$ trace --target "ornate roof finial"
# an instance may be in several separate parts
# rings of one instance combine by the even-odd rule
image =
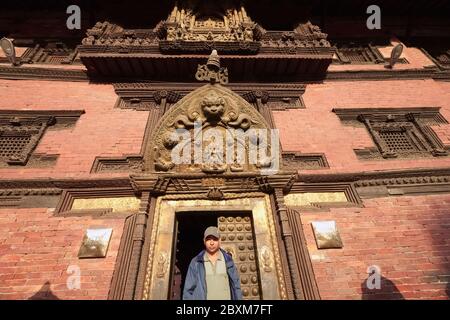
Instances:
[[[196,79],[200,81],[210,81],[211,84],[218,82],[221,84],[228,84],[228,72],[227,68],[220,67],[220,58],[215,48],[211,53],[206,64],[207,65],[198,65],[196,74],[195,75]]]
[[[213,49],[212,52],[209,57],[207,63],[207,67],[211,70],[217,71],[220,70],[220,58],[217,52],[217,50]]]

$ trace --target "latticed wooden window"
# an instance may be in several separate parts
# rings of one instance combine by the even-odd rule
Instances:
[[[337,49],[336,54],[338,60],[334,63],[351,64],[373,64],[384,63],[385,60],[377,48],[372,46],[370,45],[349,45],[341,46]]]
[[[357,48],[344,48],[340,49],[340,50],[344,56],[345,57],[350,61],[350,63],[356,64],[361,63],[377,63],[378,61],[378,57],[371,51],[369,47],[359,47]]]
[[[439,107],[427,107],[423,108],[348,108],[350,109],[337,108],[333,109],[344,124],[359,127],[365,127],[373,140],[374,146],[363,148],[354,149],[357,156],[362,159],[398,158],[396,157],[410,158],[436,156],[448,156],[450,147],[442,142],[431,126],[447,125],[448,121],[439,113]]]
[[[25,165],[46,129],[48,125],[52,123],[54,119],[50,117],[23,118],[12,117],[10,118],[0,118],[0,161],[12,165]]]
[[[389,158],[401,156],[424,154],[442,155],[446,154],[439,142],[428,132],[427,127],[420,122],[413,114],[407,115],[399,115],[395,116],[389,115],[383,119],[383,117],[360,116],[360,118],[365,124],[372,136],[381,154],[385,158]]]
[[[436,59],[442,64],[449,66],[450,66],[450,50],[447,50],[447,51],[436,55]]]
[[[376,130],[381,141],[385,143],[385,148],[392,153],[410,153],[427,151],[426,144],[426,140],[420,133],[411,123],[402,122],[393,123],[388,125],[378,124],[373,125],[374,130]]]
[[[385,142],[390,150],[398,152],[416,151],[417,149],[409,138],[406,132],[407,131],[400,130],[396,131],[389,131],[379,132],[380,136]]]
[[[68,55],[52,55],[48,56],[46,61],[47,63],[56,64],[60,64],[66,59]]]
[[[417,47],[421,47],[430,58],[440,67],[444,69],[450,69],[450,47],[449,43],[445,39],[435,38],[425,40],[418,40],[411,44]]]
[[[77,48],[71,49],[65,47],[61,48],[44,48],[37,44],[35,47],[27,49],[21,58],[22,63],[31,63],[54,64],[65,64],[80,63],[78,56],[78,52]]]
[[[0,136],[0,157],[4,159],[9,159],[14,157],[19,157],[24,150],[30,142],[31,138],[31,135],[16,135],[12,135],[4,136]]]

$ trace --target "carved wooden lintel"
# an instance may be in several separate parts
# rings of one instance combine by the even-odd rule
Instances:
[[[283,188],[288,191],[297,177],[295,172],[289,171],[284,171],[277,174],[269,176],[263,176],[253,173],[239,173],[210,175],[200,174],[185,174],[181,173],[173,174],[134,174],[130,176],[133,187],[136,192],[150,191],[153,194],[159,195],[162,194],[173,194],[184,193],[188,194],[207,193],[213,188],[217,188],[223,193],[250,192],[272,192],[274,188]]]

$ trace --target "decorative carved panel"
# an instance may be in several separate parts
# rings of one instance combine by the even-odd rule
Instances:
[[[204,134],[207,129],[214,129],[221,133],[224,139],[229,130],[240,129],[245,133],[250,129],[265,129],[269,128],[263,117],[246,101],[230,90],[218,84],[213,85],[206,85],[194,91],[175,104],[161,119],[150,140],[151,146],[147,148],[146,161],[146,170],[167,172],[174,171],[216,173],[248,171],[254,171],[262,167],[270,166],[274,160],[269,158],[265,159],[259,159],[258,163],[252,164],[247,160],[244,164],[238,163],[236,155],[230,155],[234,160],[234,164],[227,164],[223,158],[224,152],[216,152],[215,148],[210,148],[210,153],[205,152],[210,161],[204,161],[193,156],[189,163],[175,165],[172,158],[172,150],[176,147],[194,153],[197,147],[192,144],[195,139],[194,135]],[[192,138],[185,142],[174,139],[173,133],[177,129],[184,129]],[[233,136],[234,142],[243,144],[246,151],[251,141],[237,139],[240,137]],[[201,123],[201,128],[196,128],[195,123]],[[223,145],[223,151],[227,146]],[[270,149],[270,144],[266,147]]]
[[[384,59],[381,54],[377,48],[370,45],[362,46],[339,47],[336,52],[337,59],[336,63],[347,64],[379,64],[384,63]]]
[[[54,208],[56,205],[60,197],[61,191],[62,190],[54,188],[38,189],[33,189],[30,188],[26,189],[0,189],[0,208],[7,208],[11,207],[22,208]]]
[[[248,51],[256,53],[260,47],[260,43],[256,41],[260,33],[256,23],[249,18],[243,6],[239,8],[230,6],[220,5],[210,2],[199,10],[187,4],[180,7],[176,5],[167,19],[162,26],[165,37],[159,42],[161,51],[166,52],[183,50],[194,51],[217,49],[222,51],[233,48],[238,51]],[[216,44],[212,47],[208,44],[211,42]],[[220,45],[225,42],[227,45]]]
[[[324,154],[306,154],[294,152],[283,152],[282,156],[283,160],[283,168],[291,170],[301,170],[312,169],[310,170],[325,168],[329,168],[328,163]]]
[[[78,48],[73,49],[69,48],[63,43],[51,43],[42,46],[38,44],[31,48],[28,48],[21,57],[20,61],[23,63],[34,64],[32,63],[41,64],[80,64],[81,62],[78,56]]]
[[[55,210],[55,215],[69,216],[70,215],[81,216],[86,215],[99,216],[103,216],[107,215],[113,217],[119,213],[128,215],[139,210],[140,200],[130,188],[107,188],[101,189],[85,188],[83,189],[68,189],[63,191],[59,202]]]
[[[338,64],[383,64],[386,60],[381,53],[378,47],[386,47],[391,45],[390,41],[387,39],[376,39],[372,42],[368,40],[353,40],[355,39],[338,40],[334,43],[336,51],[333,63]],[[404,64],[409,62],[404,58],[399,58],[396,63],[400,63]]]
[[[163,103],[167,105],[165,109],[167,110],[175,103],[190,92],[198,88],[201,85],[194,83],[186,83],[184,84],[178,83],[154,84],[134,82],[136,83],[115,83],[114,88],[116,93],[119,97],[115,107],[124,109],[145,110],[149,110],[153,108],[161,108]],[[307,86],[303,84],[255,83],[231,83],[226,86],[257,107],[256,103],[258,98],[271,109],[276,110],[284,110],[294,108],[305,108],[302,96]]]
[[[115,158],[107,158],[97,157],[95,160],[91,170],[92,173],[103,172],[141,172],[143,169],[143,161],[142,156],[129,156],[131,157]]]

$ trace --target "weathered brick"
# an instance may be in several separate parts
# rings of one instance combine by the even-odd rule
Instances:
[[[450,215],[440,215],[436,208],[450,200],[450,194],[428,196],[406,196],[395,198],[364,199],[364,208],[331,209],[327,212],[318,214],[302,212],[302,220],[309,250],[311,255],[318,253],[310,224],[314,220],[336,220],[345,247],[338,250],[319,250],[327,258],[323,261],[313,260],[314,270],[322,299],[365,299],[365,294],[371,291],[363,288],[368,275],[367,268],[372,265],[380,266],[382,277],[382,292],[366,297],[372,299],[396,299],[400,298],[413,299],[446,298],[449,285],[449,273],[450,243],[445,236],[434,237],[434,229],[450,224]],[[396,215],[398,219],[377,219],[390,211]],[[407,210],[398,211],[399,203],[409,203]],[[366,234],[375,235],[367,242]],[[340,221],[353,221],[346,225]],[[410,210],[415,212],[414,217],[409,214]],[[368,224],[368,221],[376,221],[376,224]]]
[[[77,218],[64,218],[65,223],[61,223],[61,218],[48,216],[47,209],[34,209],[36,223],[30,228],[28,218],[28,209],[12,209],[8,211],[9,215],[14,215],[19,230],[15,232],[3,232],[5,225],[0,224],[0,249],[2,253],[0,257],[0,292],[9,294],[0,295],[0,299],[27,299],[35,295],[49,281],[51,292],[60,298],[69,299],[83,299],[83,291],[86,295],[88,290],[68,290],[66,283],[68,276],[67,270],[70,265],[79,265],[81,272],[82,282],[89,290],[89,294],[105,300],[107,297],[123,226],[123,219],[95,220],[89,217]],[[82,240],[84,230],[94,225],[102,225],[114,228],[113,235],[106,258],[102,259],[83,260],[76,257]],[[44,299],[49,297],[44,293],[40,293]]]

